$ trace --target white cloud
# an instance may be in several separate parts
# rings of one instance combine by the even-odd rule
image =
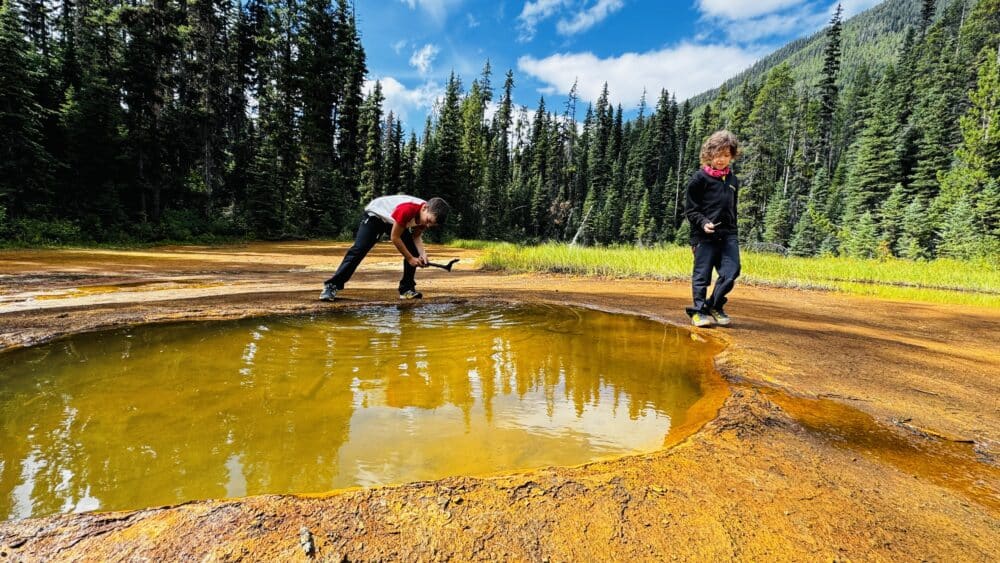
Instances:
[[[805,37],[827,25],[838,3],[828,4],[819,1],[761,0],[755,3],[731,2],[727,0],[698,0],[704,22],[711,27],[724,27],[728,40],[740,44],[746,44],[769,37],[792,36]],[[883,0],[845,0],[843,18],[845,19],[877,4]],[[704,40],[706,36],[699,36],[698,40]],[[726,5],[729,9],[720,9]]]
[[[409,60],[409,64],[418,70],[423,77],[428,74],[435,58],[439,52],[439,48],[432,44],[426,44],[421,48],[413,52]]]
[[[524,55],[517,60],[519,70],[533,77],[562,94],[567,94],[575,81],[578,81],[578,92],[582,100],[594,101],[599,97],[604,83],[607,81],[612,102],[628,107],[637,105],[645,89],[652,93],[657,93],[664,88],[682,100],[719,85],[722,81],[751,65],[764,52],[731,46],[682,43],[675,47],[641,53],[626,53],[616,57],[600,58],[589,52],[558,54],[540,59]]]
[[[587,30],[604,20],[611,14],[621,9],[624,5],[624,0],[598,0],[596,4],[585,10],[576,13],[571,20],[561,19],[557,25],[557,31],[563,35],[573,35]]]
[[[467,22],[469,28],[476,28],[480,26],[479,20],[471,13],[467,13]]]
[[[843,17],[845,19],[864,11],[876,5],[880,4],[883,0],[844,0],[841,2],[844,10]],[[832,14],[836,7],[837,2],[835,2],[827,9],[828,15],[832,15]]]
[[[397,55],[401,54],[402,50],[408,45],[408,41],[404,40],[400,40],[392,44],[393,49]]]
[[[752,2],[732,0],[698,0],[698,6],[702,13],[702,18],[712,27],[723,26],[728,39],[737,43],[744,44],[768,37],[793,35],[804,37],[826,26],[837,6],[837,0],[831,3],[805,0],[756,0]],[[879,4],[884,0],[843,0],[843,20]],[[699,35],[699,40],[703,40],[708,35]]]
[[[383,106],[383,113],[392,112],[411,129],[419,127],[422,123],[411,123],[409,119],[413,113],[425,113],[432,108],[437,101],[444,96],[444,86],[433,81],[427,81],[413,89],[408,88],[391,76],[386,76],[379,79],[385,99]],[[366,80],[364,87],[365,92],[370,93],[374,86],[375,79]]]
[[[534,0],[525,3],[521,12],[518,17],[520,34],[519,41],[530,41],[535,36],[537,25],[541,22],[557,13],[563,6],[568,5],[569,0]]]
[[[804,0],[698,0],[697,5],[703,15],[729,20],[737,20],[756,17],[777,12],[796,5],[802,4]]]
[[[806,36],[823,26],[829,19],[828,14],[818,13],[810,13],[802,11],[785,14],[773,14],[748,20],[738,25],[727,26],[726,30],[727,36],[730,40],[739,43],[745,43],[777,35],[789,35]]]
[[[451,8],[461,4],[463,0],[399,0],[413,9],[419,8],[428,13],[438,24],[442,24],[447,18],[448,13]]]

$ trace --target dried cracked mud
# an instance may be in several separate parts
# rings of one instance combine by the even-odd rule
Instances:
[[[994,561],[1000,550],[1000,312],[846,296],[832,293],[738,286],[728,310],[736,322],[728,329],[691,329],[694,337],[718,340],[725,347],[716,359],[719,381],[702,405],[711,421],[657,452],[585,464],[481,477],[462,477],[316,495],[277,495],[206,501],[127,512],[75,514],[0,523],[0,561],[216,560],[317,561],[420,560],[737,560]],[[69,334],[132,324],[294,313],[394,300],[399,261],[389,245],[378,246],[334,305],[316,301],[320,287],[347,247],[340,243],[293,242],[217,247],[166,247],[135,251],[91,250],[0,251],[0,349],[27,346]],[[475,251],[431,247],[431,256],[462,258],[452,273],[427,269],[417,279],[428,300],[559,302],[647,316],[682,325],[690,288],[684,283],[505,274],[474,269]]]

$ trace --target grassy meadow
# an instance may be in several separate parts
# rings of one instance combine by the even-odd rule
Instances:
[[[763,286],[827,290],[892,299],[1000,308],[1000,265],[994,261],[969,262],[948,260],[921,262],[896,259],[864,260],[842,257],[802,258],[743,250],[741,283]],[[615,278],[634,278],[672,280],[689,280],[692,264],[691,249],[685,246],[666,246],[643,248],[626,246],[604,247],[576,247],[563,244],[547,244],[531,246],[475,241],[455,241],[454,246],[484,250],[478,262],[486,269],[519,272],[547,272]]]

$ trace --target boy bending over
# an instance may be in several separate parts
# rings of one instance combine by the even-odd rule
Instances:
[[[383,234],[388,233],[391,241],[404,258],[403,274],[398,287],[400,299],[413,299],[422,298],[422,293],[415,291],[415,268],[426,267],[428,262],[427,255],[422,240],[422,233],[427,229],[443,225],[450,210],[449,206],[443,199],[436,197],[426,201],[407,195],[394,195],[375,198],[365,208],[354,242],[333,276],[325,282],[320,300],[333,301],[338,291],[342,290],[366,255]]]

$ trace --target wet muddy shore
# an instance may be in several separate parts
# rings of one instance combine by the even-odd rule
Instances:
[[[325,495],[291,495],[203,501],[131,512],[68,515],[0,523],[0,560],[130,560],[134,559],[363,560],[409,559],[506,560],[720,560],[994,560],[1000,541],[1000,311],[955,309],[947,306],[894,302],[826,293],[737,286],[729,311],[736,323],[729,329],[693,329],[691,334],[726,345],[715,361],[720,374],[717,391],[702,407],[718,413],[708,423],[685,433],[683,441],[657,452],[571,467],[341,491]],[[394,303],[399,262],[388,245],[379,245],[334,305],[316,301],[321,284],[344,252],[345,244],[275,243],[215,248],[175,247],[136,251],[0,251],[0,348],[27,346],[69,334],[142,323],[300,313],[372,303]],[[453,272],[422,270],[417,279],[427,300],[558,302],[634,314],[682,325],[690,289],[683,283],[504,274],[474,270],[475,251],[431,248],[431,256],[463,258]]]

